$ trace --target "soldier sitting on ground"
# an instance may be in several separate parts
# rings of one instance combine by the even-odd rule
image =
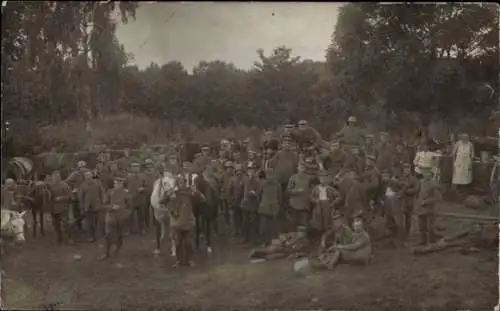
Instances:
[[[307,227],[303,226],[299,226],[296,232],[292,232],[280,235],[278,239],[272,240],[270,245],[264,248],[253,249],[249,257],[252,259],[266,259],[268,260],[289,257],[299,258],[297,257],[305,256],[311,244],[308,238]]]
[[[313,263],[313,267],[319,269],[333,269],[339,262],[354,263],[369,263],[372,257],[371,241],[368,233],[364,230],[362,217],[360,213],[355,215],[353,222],[353,229],[352,231],[345,225],[340,222],[340,217],[338,214],[334,214],[334,224],[331,231],[327,232],[322,241],[322,249],[318,258],[318,260]],[[326,243],[328,239],[335,232],[335,240],[334,244],[328,247]]]

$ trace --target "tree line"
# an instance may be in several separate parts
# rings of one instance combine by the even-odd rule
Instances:
[[[498,103],[498,6],[491,4],[406,4],[378,5],[374,3],[351,3],[341,7],[324,62],[312,61],[296,56],[290,48],[279,46],[271,51],[256,50],[256,62],[251,70],[242,70],[224,60],[199,63],[190,75],[180,62],[172,62],[162,65],[152,64],[142,71],[132,65],[133,55],[127,54],[115,35],[117,22],[113,18],[113,12],[119,11],[123,23],[134,17],[138,4],[130,2],[9,2],[2,12],[2,112],[5,120],[24,119],[41,126],[75,119],[90,120],[116,113],[123,112],[163,119],[166,125],[182,120],[205,126],[229,126],[240,124],[269,128],[288,120],[307,119],[321,131],[327,133],[337,130],[348,115],[355,114],[361,119],[376,121],[381,128],[395,129],[412,124],[426,124],[433,118],[453,121],[471,114],[484,119]]]

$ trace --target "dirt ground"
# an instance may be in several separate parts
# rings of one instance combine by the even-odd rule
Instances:
[[[154,246],[153,234],[127,237],[120,257],[104,262],[95,260],[103,251],[102,240],[93,244],[81,243],[74,246],[55,246],[53,232],[49,231],[46,237],[33,238],[22,247],[10,251],[2,260],[2,269],[6,272],[3,281],[3,303],[10,309],[41,309],[53,304],[65,309],[106,309],[139,310],[194,308],[215,310],[228,309],[288,310],[297,309],[424,310],[492,310],[498,300],[497,251],[493,250],[465,256],[452,249],[424,256],[413,256],[410,249],[393,249],[382,246],[374,246],[375,260],[368,266],[339,265],[334,271],[316,272],[306,275],[293,273],[293,260],[289,259],[253,264],[247,258],[250,248],[219,238],[213,254],[209,257],[198,255],[196,268],[172,269],[173,259],[168,255],[156,259],[152,253]],[[463,222],[442,220],[438,224],[448,233],[464,226]],[[474,212],[456,205],[444,204],[440,210],[468,213]],[[480,213],[495,215],[495,208],[491,208]],[[74,255],[82,255],[81,260],[75,260]]]

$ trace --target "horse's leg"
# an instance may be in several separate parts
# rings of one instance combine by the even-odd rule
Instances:
[[[207,250],[208,253],[212,253],[211,234],[212,224],[212,220],[216,219],[213,221],[214,225],[217,221],[217,216],[213,219],[212,215],[208,215],[204,217],[205,229],[205,234],[206,238]]]
[[[39,211],[40,227],[42,236],[45,236],[44,225],[44,213],[41,209],[41,211]]]
[[[200,215],[201,214],[197,213],[195,215],[195,235],[196,235],[195,239],[195,243],[196,249],[199,249],[200,239],[200,225],[201,227],[200,219]]]
[[[33,237],[36,237],[37,235],[37,221],[38,211],[34,208],[32,208],[31,211],[33,222],[33,234],[32,232]]]

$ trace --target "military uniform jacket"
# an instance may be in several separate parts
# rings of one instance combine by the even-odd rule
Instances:
[[[61,213],[66,211],[71,197],[71,189],[67,183],[63,181],[59,181],[61,182],[51,184],[50,187],[52,200],[53,200],[52,208],[51,212],[56,214]]]
[[[357,180],[353,180],[350,185],[346,195],[345,202],[344,210],[343,212],[346,217],[350,218],[355,213],[360,211],[365,212],[367,208],[368,204],[365,191],[361,183]]]
[[[229,200],[232,207],[240,207],[243,200],[244,195],[245,181],[245,177],[243,176],[238,177],[237,175],[231,177],[230,184],[230,191]]]
[[[379,170],[383,170],[392,169],[392,168],[396,161],[395,155],[395,151],[392,145],[390,144],[382,144],[378,146],[378,157],[376,163],[376,165]]]
[[[222,181],[221,198],[225,200],[229,200],[230,199],[231,185],[231,180],[234,174],[226,172],[223,174]]]
[[[194,167],[202,169],[204,171],[211,163],[211,158],[208,156],[202,155],[194,161],[193,165]]]
[[[146,185],[145,184],[146,182],[144,176],[140,173],[129,173],[127,177],[127,189],[131,198],[133,207],[138,206],[139,206],[145,203],[144,202],[143,198],[146,193],[145,190]],[[139,188],[143,188],[142,192]]]
[[[277,178],[280,183],[284,184],[288,183],[291,176],[296,172],[296,168],[298,163],[298,156],[296,152],[286,149],[284,149],[277,152],[271,160],[271,165],[275,171]]]
[[[291,207],[297,210],[305,210],[309,209],[310,205],[310,178],[304,173],[297,173],[292,176],[288,184],[288,192],[290,195],[290,200],[289,202]]]
[[[435,205],[437,201],[441,198],[441,194],[439,189],[439,185],[433,180],[428,180],[422,179],[419,183],[418,193],[416,197],[415,206],[415,213],[418,215],[425,215],[429,214],[434,213],[435,209]]]
[[[193,194],[191,189],[178,189],[170,199],[166,206],[169,211],[170,217],[170,224],[171,228],[183,230],[191,230],[195,224],[195,220],[193,212],[193,208],[191,199]]]
[[[337,134],[337,137],[339,137],[341,142],[346,145],[351,146],[362,146],[364,138],[364,134],[362,130],[360,128],[356,127],[346,126]]]
[[[379,172],[376,168],[371,168],[363,173],[361,176],[361,179],[366,192],[372,195],[380,191],[381,187],[381,176]]]
[[[282,200],[282,190],[281,185],[276,178],[268,178],[260,183],[258,192],[259,206],[258,213],[263,215],[272,216],[276,216],[279,214]]]
[[[108,207],[107,212],[107,217],[109,220],[109,216],[115,216],[114,220],[122,221],[130,217],[131,213],[131,199],[129,194],[127,190],[123,188],[117,189],[112,189],[108,191],[107,198]],[[120,209],[114,210],[110,209],[116,204]]]
[[[150,171],[147,171],[143,173],[144,179],[144,184],[146,189],[148,193],[151,193],[153,189],[154,185],[154,184],[159,177],[160,177],[158,173],[154,170]]]
[[[256,176],[250,178],[249,176],[245,176],[244,183],[244,192],[242,204],[241,208],[245,211],[257,212],[259,204],[257,194],[259,187],[259,182]]]
[[[78,189],[85,179],[84,177],[84,173],[78,169],[74,171],[68,176],[68,177],[65,182],[71,187],[74,189]]]
[[[331,244],[338,245],[342,245],[349,244],[353,242],[353,233],[351,229],[346,225],[342,223],[341,227],[336,230],[333,227],[326,232],[322,238],[326,243],[331,242]]]
[[[81,185],[79,191],[79,201],[80,205],[83,210],[88,210],[90,206],[94,209],[100,209],[102,202],[104,198],[104,190],[99,180],[93,179],[85,180]]]
[[[328,202],[332,206],[338,202],[340,195],[336,189],[328,185],[317,185],[312,189],[311,194],[311,201],[315,203],[319,203],[320,201],[324,201]],[[320,194],[320,187],[324,187],[326,197],[322,198]]]

